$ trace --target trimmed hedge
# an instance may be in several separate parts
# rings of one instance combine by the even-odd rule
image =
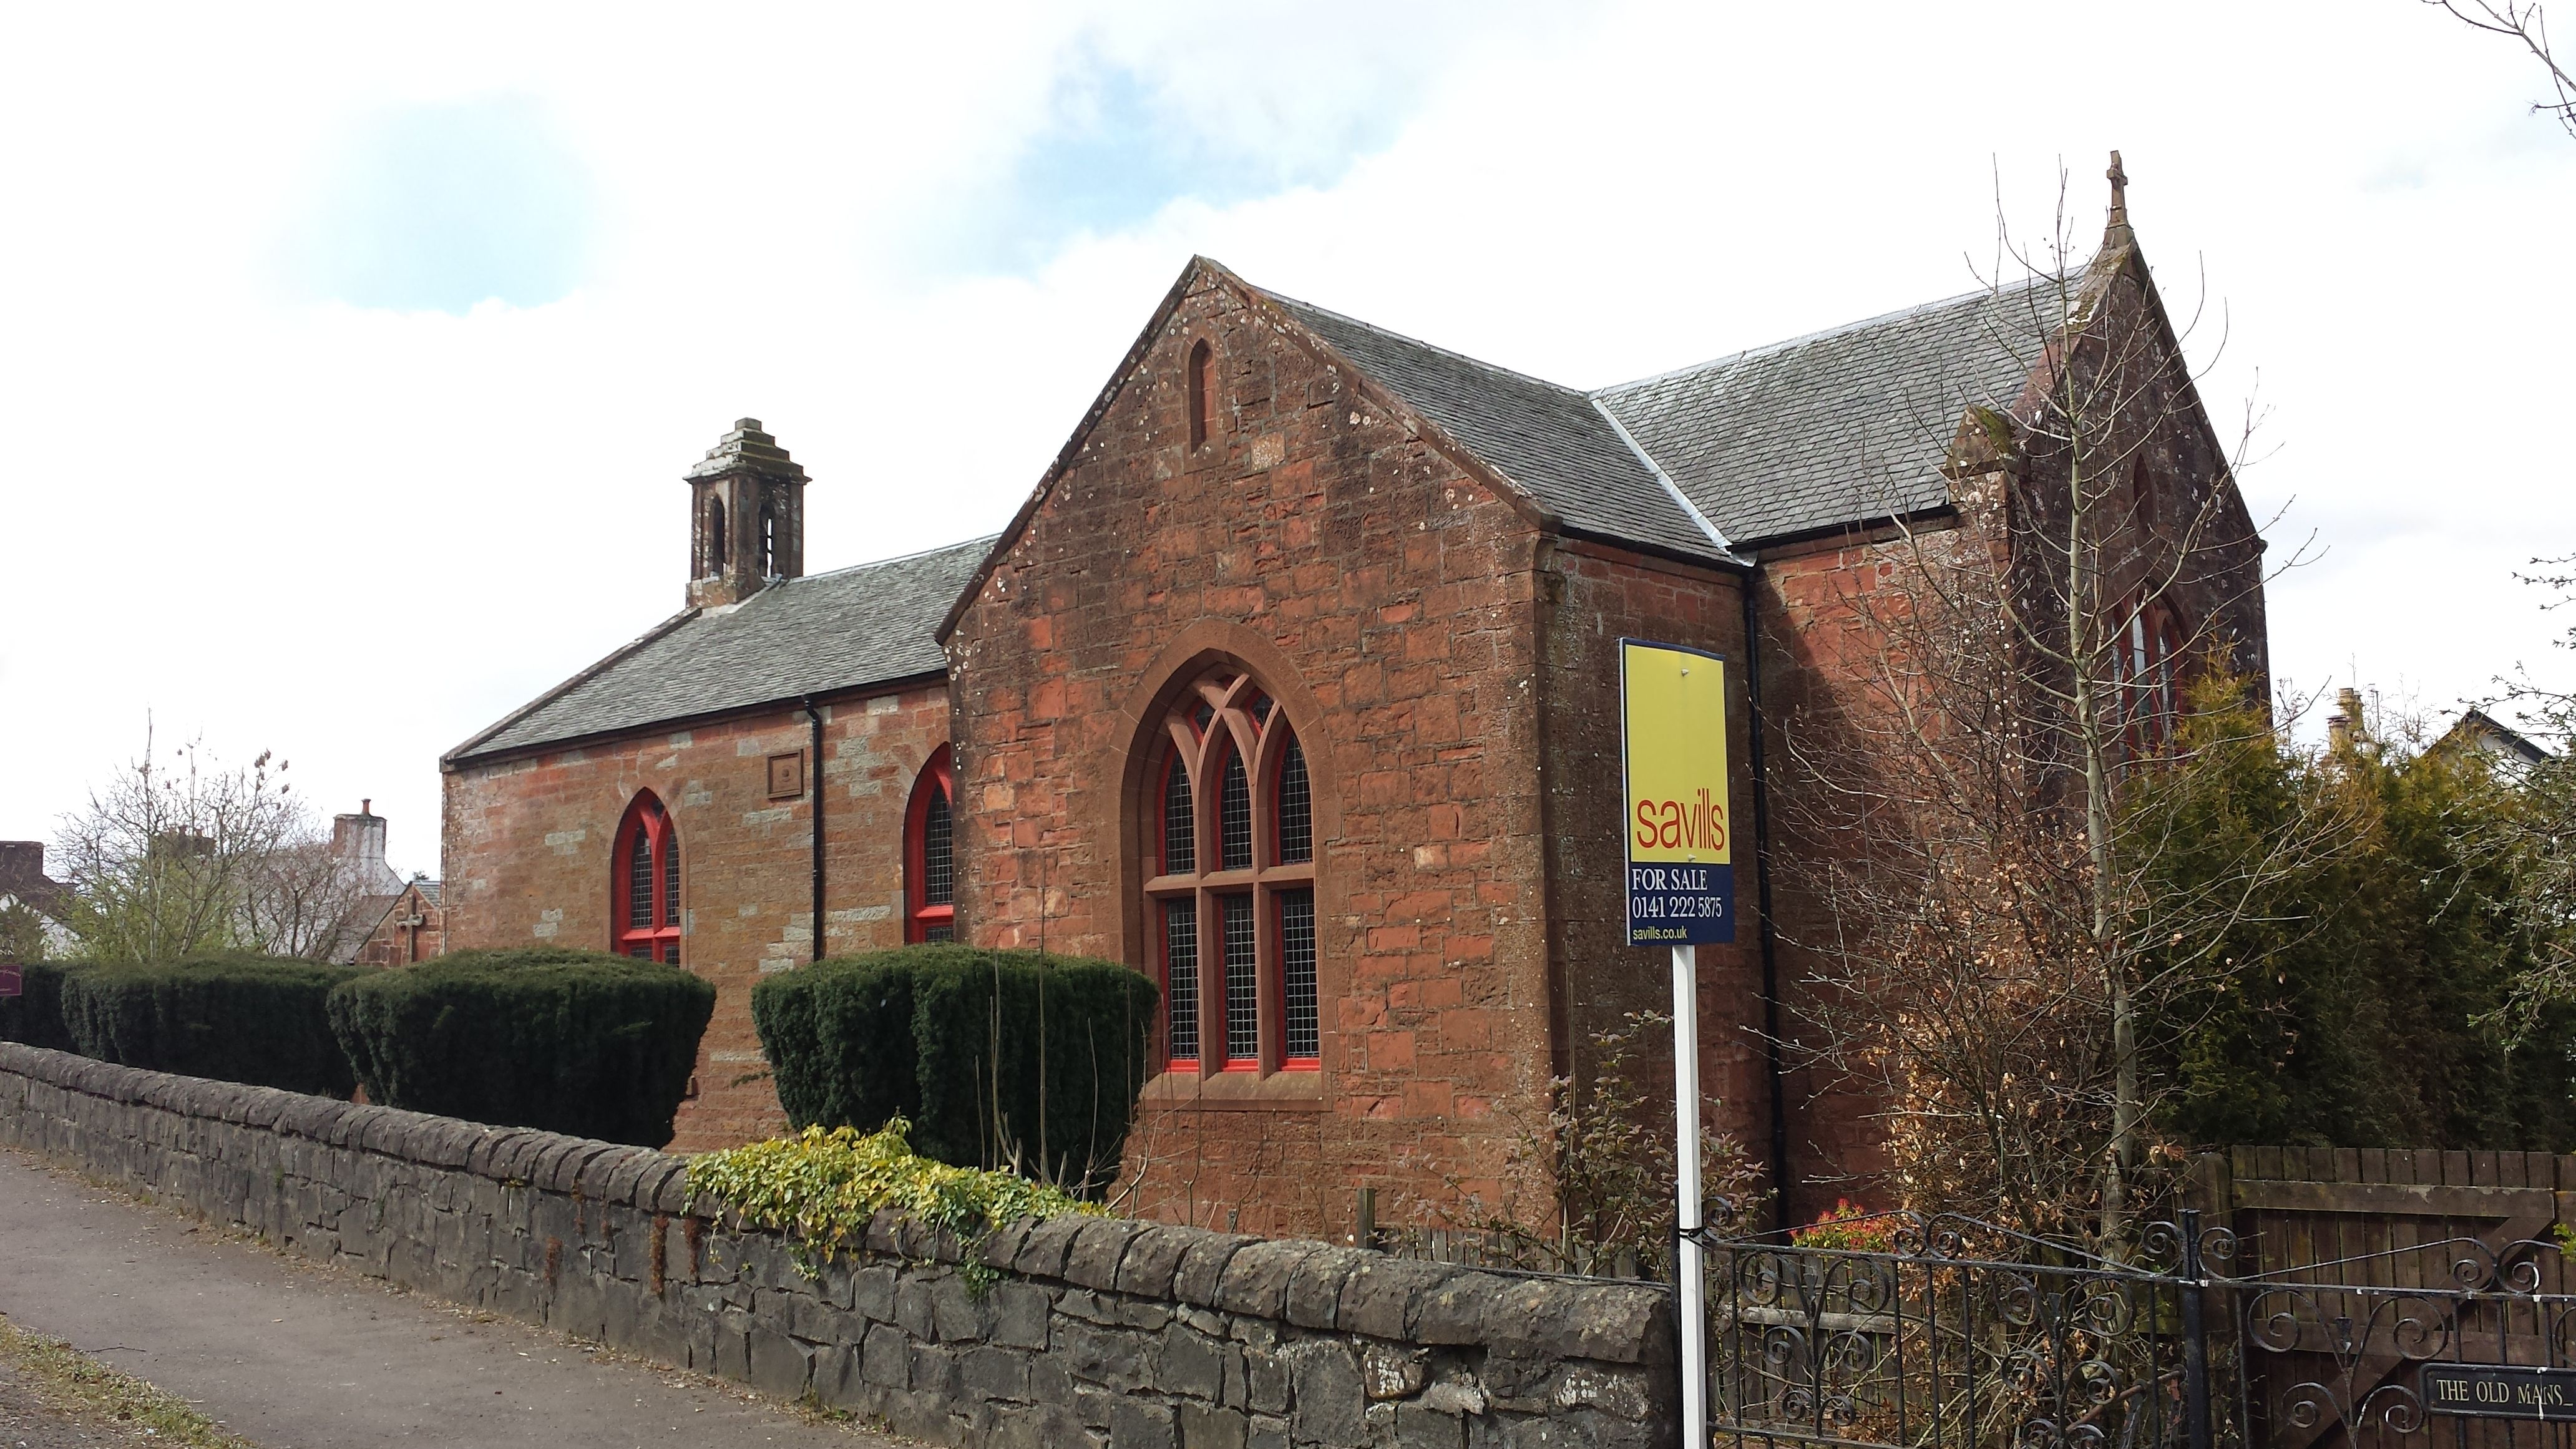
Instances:
[[[66,975],[81,968],[68,963],[26,963],[22,965],[22,996],[0,999],[0,1040],[67,1052],[78,1050],[63,1017],[62,990]]]
[[[678,967],[585,950],[525,949],[466,951],[348,981],[329,995],[329,1020],[370,1101],[416,1111],[657,1148],[668,1142],[716,997],[714,986]]]
[[[912,1147],[924,1156],[963,1167],[996,1167],[1012,1159],[1048,1181],[1105,1183],[1117,1171],[1148,1066],[1147,1038],[1158,995],[1155,984],[1119,962],[952,945],[925,945],[836,958],[765,980],[752,992],[753,1017],[773,1070],[781,1104],[795,1125],[874,1129],[898,1117],[910,1121]]]
[[[361,969],[296,960],[236,954],[202,956],[164,964],[105,964],[74,970],[59,977],[60,1015],[75,1050],[91,1058],[156,1071],[346,1098],[355,1084],[351,1068],[333,1033],[325,1000],[335,988],[365,973]]]
[[[851,1126],[869,1132],[896,1118],[917,1119],[921,1100],[913,1035],[915,954],[935,947],[827,959],[757,983],[751,997],[755,1025],[769,1062],[779,1101],[796,1128]]]

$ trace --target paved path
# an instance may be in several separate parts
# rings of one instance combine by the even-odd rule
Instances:
[[[808,1418],[713,1381],[594,1352],[511,1320],[486,1318],[339,1271],[311,1266],[49,1170],[30,1157],[0,1150],[0,1313],[193,1402],[209,1417],[267,1449],[366,1449],[433,1444],[468,1449],[667,1449],[672,1443],[793,1449],[898,1449],[899,1441]]]

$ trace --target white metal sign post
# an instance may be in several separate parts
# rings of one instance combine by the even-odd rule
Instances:
[[[1700,1172],[1699,1059],[1697,1040],[1696,944],[1732,942],[1735,910],[1727,802],[1724,659],[1683,647],[1625,639],[1621,641],[1621,701],[1627,937],[1631,945],[1666,944],[1670,947],[1674,1018],[1677,1195],[1675,1278],[1682,1403],[1682,1443],[1692,1449],[1705,1447],[1708,1429],[1703,1247],[1704,1205]]]
[[[1682,1398],[1682,1445],[1695,1449],[1707,1444],[1704,1250],[1696,1235],[1705,1227],[1698,1146],[1700,1139],[1695,945],[1671,947],[1676,1073],[1677,1178],[1676,1299]]]

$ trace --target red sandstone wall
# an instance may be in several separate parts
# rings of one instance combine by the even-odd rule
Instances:
[[[749,990],[767,972],[802,964],[811,957],[811,798],[768,799],[767,756],[808,748],[810,726],[799,710],[737,718],[451,770],[445,777],[443,864],[448,948],[545,945],[608,949],[612,838],[629,802],[643,788],[656,791],[677,825],[682,856],[683,964],[719,987],[717,1008],[701,1048],[697,1096],[682,1107],[672,1151],[700,1151],[766,1135],[784,1122],[766,1077],[736,1086],[736,1079],[766,1071],[749,1015]],[[917,684],[875,696],[851,696],[825,707],[826,953],[836,954],[902,943],[902,812],[918,771],[947,736],[945,686]]]
[[[358,952],[355,964],[384,967],[414,964],[434,958],[445,950],[444,913],[439,905],[429,900],[416,885],[409,885]],[[421,924],[408,927],[401,922],[417,918]]]
[[[1728,659],[1731,822],[1739,920],[1735,944],[1699,948],[1699,1026],[1704,1128],[1735,1134],[1754,1157],[1768,1162],[1769,1075],[1763,1047],[1757,887],[1742,598],[1738,576],[1701,566],[1672,563],[1592,543],[1568,543],[1551,550],[1545,576],[1549,594],[1543,700],[1546,747],[1551,948],[1560,986],[1558,1070],[1587,1085],[1597,1076],[1600,1034],[1622,1028],[1630,1013],[1671,1013],[1670,948],[1626,945],[1618,642],[1624,635],[1705,649]],[[1631,1067],[1665,1132],[1671,1131],[1669,1026],[1648,1031]]]
[[[1803,830],[1820,812],[1801,808],[1800,792],[1813,784],[1798,766],[1791,737],[1816,738],[1846,710],[1865,706],[1861,684],[1883,640],[1853,603],[1878,587],[1892,566],[1884,547],[1859,538],[1784,550],[1764,558],[1757,597],[1763,631],[1764,703],[1776,840],[1783,864],[1775,903],[1782,940],[1778,948],[1787,1048],[1782,1092],[1789,1145],[1791,1219],[1809,1221],[1845,1194],[1874,1208],[1887,1205],[1871,1195],[1872,1178],[1886,1167],[1875,1101],[1852,1091],[1833,1072],[1816,1067],[1798,1042],[1814,1033],[1801,1029],[1801,1017],[1824,1002],[1811,981],[1819,961],[1803,944],[1830,939],[1832,927],[1820,902],[1802,891],[1796,855],[1839,848]]]
[[[1810,786],[1783,731],[1802,731],[1812,747],[1832,741],[1839,718],[1871,708],[1870,662],[1886,642],[1861,607],[1871,594],[1900,580],[1909,543],[1857,535],[1766,551],[1757,598],[1764,633],[1765,701],[1777,842],[1784,851],[1777,905],[1786,1036],[1800,1038],[1799,1017],[1829,1004],[1809,981],[1818,962],[1802,945],[1856,924],[1830,922],[1821,902],[1801,892],[1796,861],[1826,858],[1849,845],[1801,833],[1801,822],[1826,813],[1801,810],[1797,793]],[[2181,609],[2206,641],[2232,646],[2234,667],[2268,684],[2268,649],[2259,539],[2244,525],[2241,506],[2219,512],[2219,523],[2195,535],[2190,525],[2224,481],[2224,465],[2205,432],[2169,421],[2139,450],[2153,501],[2124,520],[2123,547],[2104,549],[2114,562],[2113,596],[2170,571],[2175,539],[2190,537],[2200,551],[2161,596]],[[1809,1219],[1844,1195],[1881,1207],[1873,1178],[1888,1166],[1879,1103],[1830,1071],[1817,1067],[1793,1044],[1783,1094],[1788,1120],[1794,1216]],[[1935,552],[1995,547],[1989,514],[1971,509],[1968,524],[1920,540]],[[2031,610],[2039,618],[2049,609],[2044,581],[2034,581]],[[2030,492],[2047,499],[2051,485],[2042,478]]]
[[[1381,1188],[1381,1220],[1471,1196],[1497,1203],[1515,1137],[1539,1121],[1549,1060],[1532,617],[1533,530],[1520,515],[1294,343],[1249,317],[1235,293],[1204,282],[1181,307],[955,630],[961,924],[979,943],[1033,944],[1043,915],[1050,947],[1149,963],[1133,835],[1147,719],[1159,715],[1158,694],[1218,657],[1251,667],[1270,687],[1307,746],[1316,795],[1322,1070],[1311,1073],[1167,1075],[1150,1084],[1130,1158],[1145,1215],[1267,1232],[1347,1233],[1357,1186]],[[1181,373],[1189,346],[1206,337],[1220,360],[1220,427],[1204,447],[1188,446]]]

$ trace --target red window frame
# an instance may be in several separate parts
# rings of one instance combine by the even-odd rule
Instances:
[[[1321,1070],[1320,982],[1301,975],[1301,994],[1292,1001],[1285,959],[1287,904],[1301,895],[1312,902],[1317,873],[1312,846],[1312,772],[1307,763],[1307,848],[1299,860],[1284,859],[1280,831],[1282,769],[1298,733],[1271,697],[1248,675],[1222,674],[1196,680],[1172,703],[1162,722],[1166,740],[1156,756],[1139,806],[1150,814],[1138,843],[1148,856],[1143,865],[1148,964],[1165,990],[1156,1046],[1165,1070],[1199,1075]],[[1236,759],[1242,762],[1251,816],[1251,860],[1228,862],[1224,849],[1225,777]],[[1194,928],[1195,992],[1175,992],[1169,911],[1178,906]],[[1192,850],[1178,869],[1172,853],[1174,784],[1187,788]],[[1185,1009],[1195,994],[1195,1052],[1179,1050],[1190,1034],[1175,1034],[1170,1014],[1177,996]],[[1313,1037],[1310,1049],[1290,1052],[1287,1043],[1292,1006],[1304,1019],[1300,1035]],[[1253,930],[1249,964],[1239,955],[1244,924]],[[1226,926],[1231,915],[1238,927],[1231,971]],[[1250,1032],[1243,1031],[1246,986],[1251,992]]]
[[[1205,935],[1194,895],[1182,898],[1164,897],[1148,899],[1148,924],[1162,1005],[1156,1040],[1166,1070],[1196,1070],[1205,1050],[1199,985],[1202,980]],[[1151,816],[1153,834],[1147,876],[1156,877],[1195,874],[1200,858],[1198,798],[1182,751],[1167,747],[1155,771]],[[1171,933],[1176,904],[1191,925],[1191,960],[1187,969],[1188,1046],[1183,1050],[1172,1028],[1172,1008],[1177,998]],[[1189,855],[1182,872],[1175,872],[1171,825],[1175,784],[1184,796],[1179,809],[1189,824]]]
[[[681,957],[681,867],[676,827],[662,803],[651,791],[642,791],[631,802],[614,839],[611,869],[611,951],[623,955],[679,965]],[[634,851],[641,841],[647,863],[643,914],[646,924],[635,924]]]
[[[915,945],[939,939],[955,940],[954,882],[956,865],[953,760],[952,746],[941,745],[920,772],[907,805],[904,830],[906,908],[904,940]],[[948,892],[945,901],[931,901],[927,850],[931,809],[935,802],[946,807],[949,825]]]
[[[1321,1068],[1320,985],[1320,946],[1316,938],[1317,924],[1314,913],[1314,893],[1311,885],[1302,889],[1274,891],[1271,895],[1275,937],[1279,942],[1277,995],[1282,1005],[1280,1069],[1291,1071],[1313,1071]],[[1300,1007],[1289,973],[1288,944],[1290,938],[1288,914],[1290,903],[1300,896],[1305,900],[1307,951],[1317,958],[1307,964],[1314,979],[1305,984],[1312,997],[1302,1003],[1314,1041],[1312,1051],[1299,1052],[1295,1019]]]
[[[2132,605],[2126,612],[2115,652],[2120,687],[2124,741],[2133,759],[2157,754],[2170,744],[2180,717],[2184,634],[2179,614],[2163,600],[2150,600]]]

